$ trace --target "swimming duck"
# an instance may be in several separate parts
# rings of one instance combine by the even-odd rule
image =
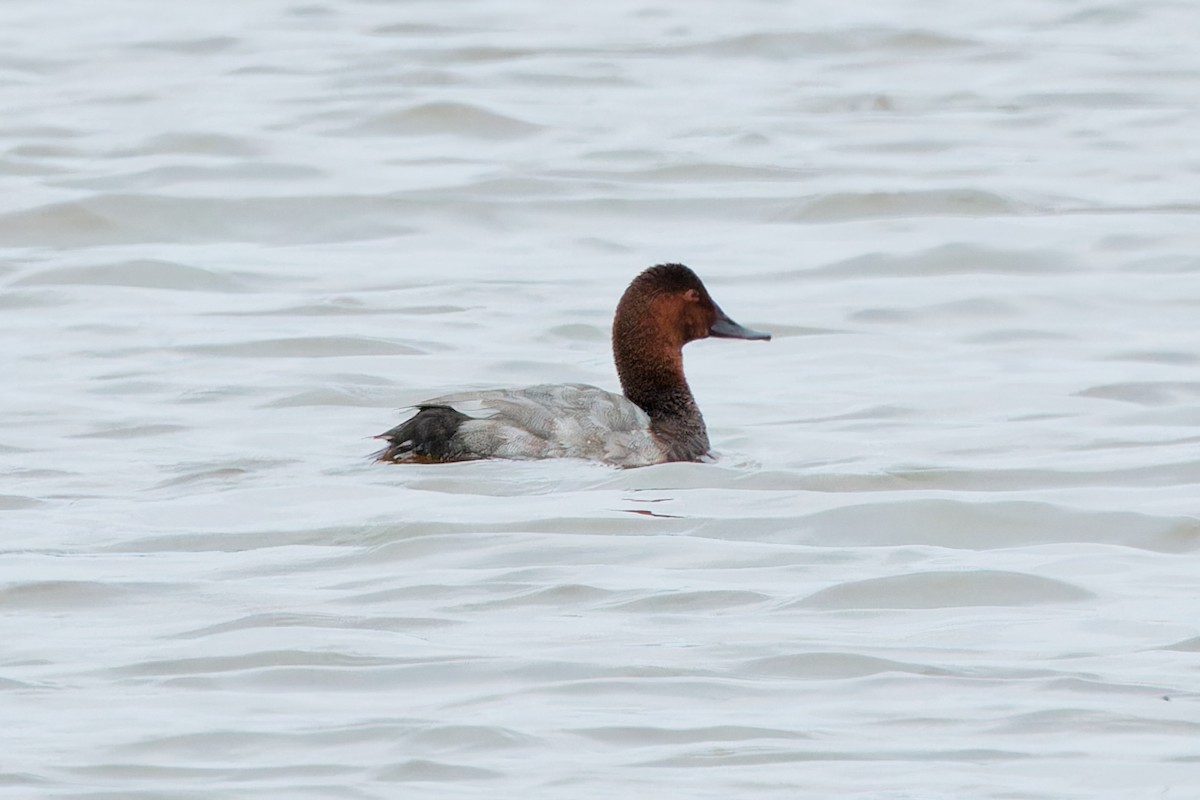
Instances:
[[[418,403],[416,415],[377,437],[388,443],[376,460],[395,463],[461,461],[488,458],[527,459],[576,457],[630,468],[672,461],[694,461],[708,454],[710,447],[705,424],[684,375],[681,348],[689,342],[708,337],[769,340],[771,335],[741,326],[719,309],[696,274],[683,264],[662,264],[646,269],[632,281],[617,305],[612,334],[614,358],[624,396],[583,384],[560,384],[448,394]]]

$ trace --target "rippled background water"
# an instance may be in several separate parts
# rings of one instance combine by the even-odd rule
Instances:
[[[223,1],[186,5],[123,1],[0,5],[0,322],[3,332],[0,458],[0,796],[92,798],[678,797],[683,798],[1195,798],[1200,792],[1200,500],[1200,276],[1199,7],[1185,0],[693,4]],[[364,458],[403,405],[451,389],[565,380],[617,386],[606,343],[612,308],[628,280],[649,263],[689,262],[734,319],[777,334],[770,344],[707,341],[688,347],[688,369],[721,460],[625,471],[574,462],[382,467]]]

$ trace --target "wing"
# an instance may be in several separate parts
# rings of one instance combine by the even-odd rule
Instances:
[[[473,419],[463,423],[459,433],[465,447],[484,456],[520,458],[580,457],[628,466],[656,463],[664,459],[662,449],[649,432],[650,420],[643,410],[622,396],[585,384],[548,384],[524,388],[455,393],[425,400],[419,406],[447,406]]]

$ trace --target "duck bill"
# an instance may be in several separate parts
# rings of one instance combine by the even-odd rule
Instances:
[[[716,320],[710,325],[709,333],[711,337],[753,340],[771,340],[771,334],[754,330],[741,325],[734,321],[718,308]]]

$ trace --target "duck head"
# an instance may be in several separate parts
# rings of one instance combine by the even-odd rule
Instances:
[[[681,264],[661,264],[647,269],[635,278],[620,300],[614,322],[614,344],[619,347],[622,340],[643,339],[650,335],[661,346],[677,350],[688,342],[710,337],[755,340],[770,340],[770,334],[745,327],[731,319],[712,299],[699,277],[689,268]]]

